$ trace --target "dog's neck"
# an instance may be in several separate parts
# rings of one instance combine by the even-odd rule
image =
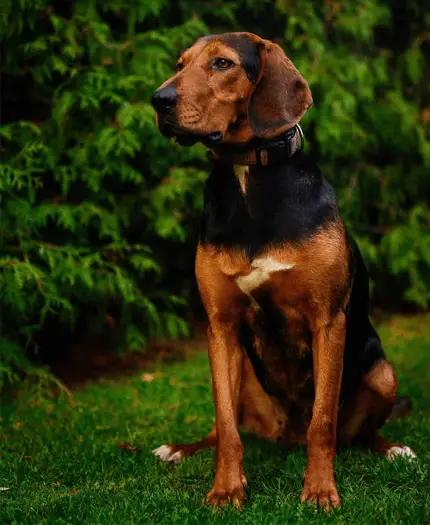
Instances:
[[[212,158],[231,164],[238,166],[251,166],[253,165],[264,166],[278,163],[293,156],[295,153],[303,148],[303,132],[298,124],[277,137],[270,139],[254,139],[248,143],[244,144],[223,144],[212,149],[211,154]]]

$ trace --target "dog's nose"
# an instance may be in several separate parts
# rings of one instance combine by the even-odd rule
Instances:
[[[176,90],[173,86],[167,86],[156,91],[151,98],[151,102],[153,106],[158,113],[165,113],[169,111],[173,107],[177,104],[178,100],[178,94]]]

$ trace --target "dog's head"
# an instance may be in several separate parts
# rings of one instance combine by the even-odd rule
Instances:
[[[312,96],[307,83],[278,45],[250,33],[228,33],[201,38],[179,58],[176,73],[153,94],[152,103],[157,112],[157,121],[161,132],[167,137],[176,137],[179,143],[187,145],[200,141],[210,146],[222,143],[244,143],[255,137],[271,138],[295,126],[312,103]]]

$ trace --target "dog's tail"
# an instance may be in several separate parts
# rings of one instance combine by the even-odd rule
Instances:
[[[405,417],[409,415],[412,409],[412,402],[411,398],[406,396],[402,396],[397,398],[395,402],[391,412],[388,418],[387,417],[387,422],[403,417]]]

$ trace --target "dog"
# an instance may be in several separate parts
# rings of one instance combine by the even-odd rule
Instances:
[[[216,471],[214,484],[205,501],[214,507],[229,502],[240,508],[244,502],[246,481],[242,462],[243,448],[239,433],[240,425],[264,438],[288,445],[307,445],[307,462],[301,499],[329,510],[340,506],[334,470],[337,443],[360,442],[391,459],[399,455],[416,457],[411,448],[389,443],[377,434],[394,407],[398,388],[396,376],[383,351],[379,337],[368,319],[369,289],[367,272],[358,248],[341,219],[334,190],[302,148],[303,138],[299,122],[313,102],[309,85],[278,45],[251,33],[239,32],[203,37],[183,53],[176,66],[176,72],[154,93],[152,100],[160,132],[186,146],[201,142],[209,148],[214,167],[205,185],[203,219],[195,266],[199,291],[209,319],[208,342],[216,417],[215,425],[205,438],[193,444],[163,445],[152,452],[162,460],[175,463],[203,448],[216,447]]]

